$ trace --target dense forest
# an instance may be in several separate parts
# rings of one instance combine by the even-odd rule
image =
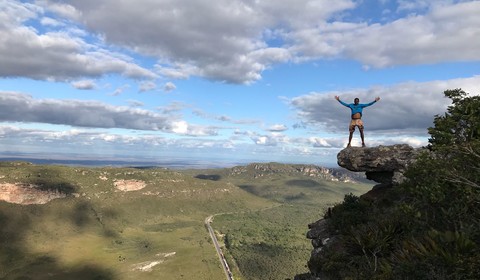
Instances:
[[[329,231],[338,237],[336,244],[326,248],[322,258],[310,261],[309,266],[320,266],[327,279],[478,279],[480,272],[480,96],[469,94],[460,89],[444,91],[445,96],[451,99],[452,103],[444,114],[435,116],[433,123],[433,127],[429,128],[429,143],[424,152],[406,174],[408,180],[398,187],[390,188],[374,199],[352,195],[346,195],[343,202],[335,206],[328,221]]]

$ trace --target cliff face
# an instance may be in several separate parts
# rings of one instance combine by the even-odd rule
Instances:
[[[352,147],[344,149],[337,155],[337,159],[339,166],[355,172],[365,172],[368,179],[380,183],[371,189],[373,190],[364,195],[375,198],[374,192],[379,189],[389,187],[393,187],[405,180],[404,173],[407,169],[416,159],[422,150],[413,148],[408,145],[403,144],[399,145],[371,147],[372,148],[360,148]],[[322,251],[326,246],[337,246],[335,235],[328,232],[327,227],[328,219],[322,219],[308,225],[309,230],[306,235],[307,239],[311,239],[313,248],[310,259],[307,263],[310,273],[295,276],[294,280],[312,280],[325,279],[322,275],[322,269],[318,264],[318,260],[323,258]]]
[[[322,167],[320,166],[305,164],[292,164],[270,163],[252,163],[245,166],[237,166],[230,169],[229,176],[245,176],[254,179],[268,176],[274,174],[281,174],[291,176],[307,176],[316,178],[320,178],[331,181],[352,182],[361,182],[364,177],[349,171]]]

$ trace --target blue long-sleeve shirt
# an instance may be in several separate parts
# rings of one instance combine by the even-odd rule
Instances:
[[[377,101],[373,101],[369,103],[364,104],[358,103],[360,104],[356,104],[352,103],[348,104],[340,100],[338,100],[341,104],[351,109],[351,114],[352,116],[357,113],[361,113],[359,114],[362,115],[363,108],[373,105]]]

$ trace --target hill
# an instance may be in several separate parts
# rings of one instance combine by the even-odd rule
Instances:
[[[38,165],[22,162],[1,162],[0,167],[0,238],[0,279],[224,279],[216,253],[203,223],[207,216],[215,215],[213,226],[221,240],[225,240],[227,258],[233,265],[236,279],[261,279],[263,275],[278,276],[293,275],[305,270],[303,261],[309,253],[308,243],[300,237],[305,235],[304,222],[312,219],[326,207],[340,200],[348,192],[363,193],[372,185],[343,183],[344,177],[315,176],[298,166],[270,164],[207,170],[170,170],[162,168],[121,168],[103,167],[93,168],[51,165]],[[282,270],[268,264],[271,253],[277,254]],[[264,264],[260,267],[249,265],[253,263]]]

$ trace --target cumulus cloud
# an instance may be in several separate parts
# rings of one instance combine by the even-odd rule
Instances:
[[[0,126],[0,139],[22,139],[23,142],[35,143],[41,146],[43,144],[48,143],[53,146],[61,144],[62,145],[72,145],[77,147],[80,149],[83,147],[89,147],[93,145],[109,144],[118,145],[116,148],[121,148],[123,144],[151,145],[155,146],[160,144],[165,145],[169,144],[169,140],[157,135],[139,134],[141,135],[126,135],[102,132],[103,131],[86,130],[72,129],[70,130],[60,131],[41,129],[22,128],[3,125],[5,126]]]
[[[157,86],[154,82],[150,81],[145,81],[140,83],[139,92],[143,92],[155,90],[157,87]]]
[[[23,25],[28,21],[35,21],[45,11],[40,7],[33,4],[12,1],[4,1],[3,6],[0,10],[0,63],[0,77],[27,77],[32,79],[43,80],[65,81],[85,77],[99,77],[109,73],[119,74],[132,78],[155,78],[157,75],[151,71],[140,66],[127,57],[107,50],[98,45],[96,46],[73,34],[61,29],[57,31],[50,31],[42,34],[31,25]],[[53,21],[43,18],[43,23],[53,28]],[[58,23],[54,26],[63,26]]]
[[[55,27],[64,26],[64,25],[65,24],[60,21],[50,17],[43,17],[41,20],[41,24],[45,26],[51,26]]]
[[[280,63],[299,62],[340,57],[360,61],[366,67],[386,67],[398,65],[430,64],[446,62],[480,60],[480,41],[470,39],[480,37],[480,1],[398,1],[388,6],[396,13],[416,11],[407,17],[385,22],[359,22],[347,17],[368,4],[361,1],[343,0],[314,0],[254,1],[238,0],[228,1],[221,4],[206,0],[191,2],[166,0],[152,1],[145,0],[131,1],[102,0],[98,1],[82,1],[44,0],[28,3],[6,0],[0,15],[0,62],[3,66],[0,70],[0,77],[27,77],[35,79],[51,79],[60,81],[83,77],[96,77],[112,73],[134,78],[155,78],[159,75],[174,79],[185,79],[191,76],[198,76],[222,82],[248,84],[260,80],[264,71]],[[155,73],[139,65],[131,57],[107,50],[105,44],[128,49],[139,55],[156,58]],[[48,26],[52,31],[42,33],[32,24],[28,25],[31,21]],[[91,36],[89,40],[77,26],[85,26]],[[56,18],[45,16],[54,13]],[[66,31],[76,28],[77,32]]]
[[[266,130],[273,132],[280,132],[288,130],[287,126],[283,124],[276,124],[271,126]]]
[[[126,84],[123,85],[115,89],[110,95],[115,96],[121,95],[123,92],[129,88],[130,88],[130,85]]]
[[[142,130],[161,131],[186,135],[214,135],[217,133],[214,128],[189,124],[181,120],[173,119],[163,115],[146,110],[134,108],[114,106],[95,101],[65,100],[35,99],[28,95],[12,92],[0,92],[0,121],[9,122],[42,123],[68,125],[78,127],[105,128],[118,128]]]
[[[191,125],[186,122],[186,121],[181,120],[179,121],[173,121],[171,125],[171,131],[177,134],[183,135],[196,136],[201,136],[216,135],[217,133],[215,129],[213,128],[206,128],[201,126]]]
[[[311,137],[309,140],[315,148],[316,147],[331,147],[332,145],[327,139],[315,137]]]
[[[168,83],[165,83],[164,87],[164,91],[166,92],[170,92],[176,89],[176,85],[175,84],[171,82],[166,82]]]
[[[425,135],[428,127],[432,126],[434,116],[445,112],[446,108],[450,104],[450,100],[444,97],[443,92],[447,89],[461,88],[473,94],[479,94],[480,75],[471,78],[442,81],[435,81],[422,83],[414,82],[403,83],[388,87],[374,87],[366,89],[362,89],[317,93],[312,93],[291,99],[291,104],[296,110],[301,123],[325,128],[332,132],[341,132],[347,129],[350,116],[350,110],[340,104],[334,99],[334,95],[339,95],[341,99],[347,103],[353,103],[353,98],[358,97],[361,103],[367,103],[373,101],[376,96],[382,97],[380,101],[370,107],[365,108],[363,118],[366,129],[370,131],[396,133],[412,135]]]
[[[76,81],[71,83],[73,87],[74,87],[81,90],[91,90],[96,88],[96,85],[94,81],[92,80],[79,80],[81,81]]]
[[[267,146],[277,146],[290,143],[290,141],[289,137],[281,133],[276,133],[276,132],[268,134],[260,134],[256,132],[248,131],[245,132],[237,131],[234,133],[237,135],[245,135],[249,137],[256,145]]]
[[[424,2],[427,7],[432,7],[424,14],[414,15],[383,24],[377,23],[352,23],[337,21],[299,30],[293,30],[286,35],[292,43],[291,51],[295,53],[298,59],[302,60],[319,58],[342,57],[358,60],[367,66],[379,67],[377,68],[399,65],[431,64],[444,62],[480,60],[480,52],[475,51],[480,48],[480,42],[469,39],[480,36],[480,18],[476,15],[480,14],[480,2],[476,1],[453,4],[436,5],[432,2]],[[414,9],[405,4],[398,8],[405,9]]]
[[[120,2],[112,0],[94,1],[69,1],[69,5],[63,6],[64,1],[41,1],[42,7],[55,12],[60,9],[64,14],[67,10],[73,15],[69,18],[80,17],[79,21],[85,23],[88,28],[99,34],[103,34],[107,42],[128,47],[141,53],[159,58],[158,68],[160,73],[171,78],[185,78],[191,75],[196,75],[215,80],[237,83],[251,83],[261,78],[261,72],[276,63],[281,63],[291,59],[290,50],[285,46],[269,46],[266,40],[271,39],[263,36],[267,34],[281,34],[277,32],[267,32],[287,27],[295,29],[327,20],[331,15],[355,7],[352,0],[340,0],[333,2],[326,0],[308,0],[264,1],[258,2],[238,0],[225,2],[220,5],[211,1],[203,0],[192,2],[173,1],[169,0],[153,1]],[[126,20],[134,17],[136,21]]]
[[[51,2],[47,0],[36,0],[36,4],[37,3],[42,6],[48,6],[49,10],[50,10],[60,15],[72,20],[77,20],[81,18],[81,11],[77,10],[74,6],[61,2],[57,3]]]

